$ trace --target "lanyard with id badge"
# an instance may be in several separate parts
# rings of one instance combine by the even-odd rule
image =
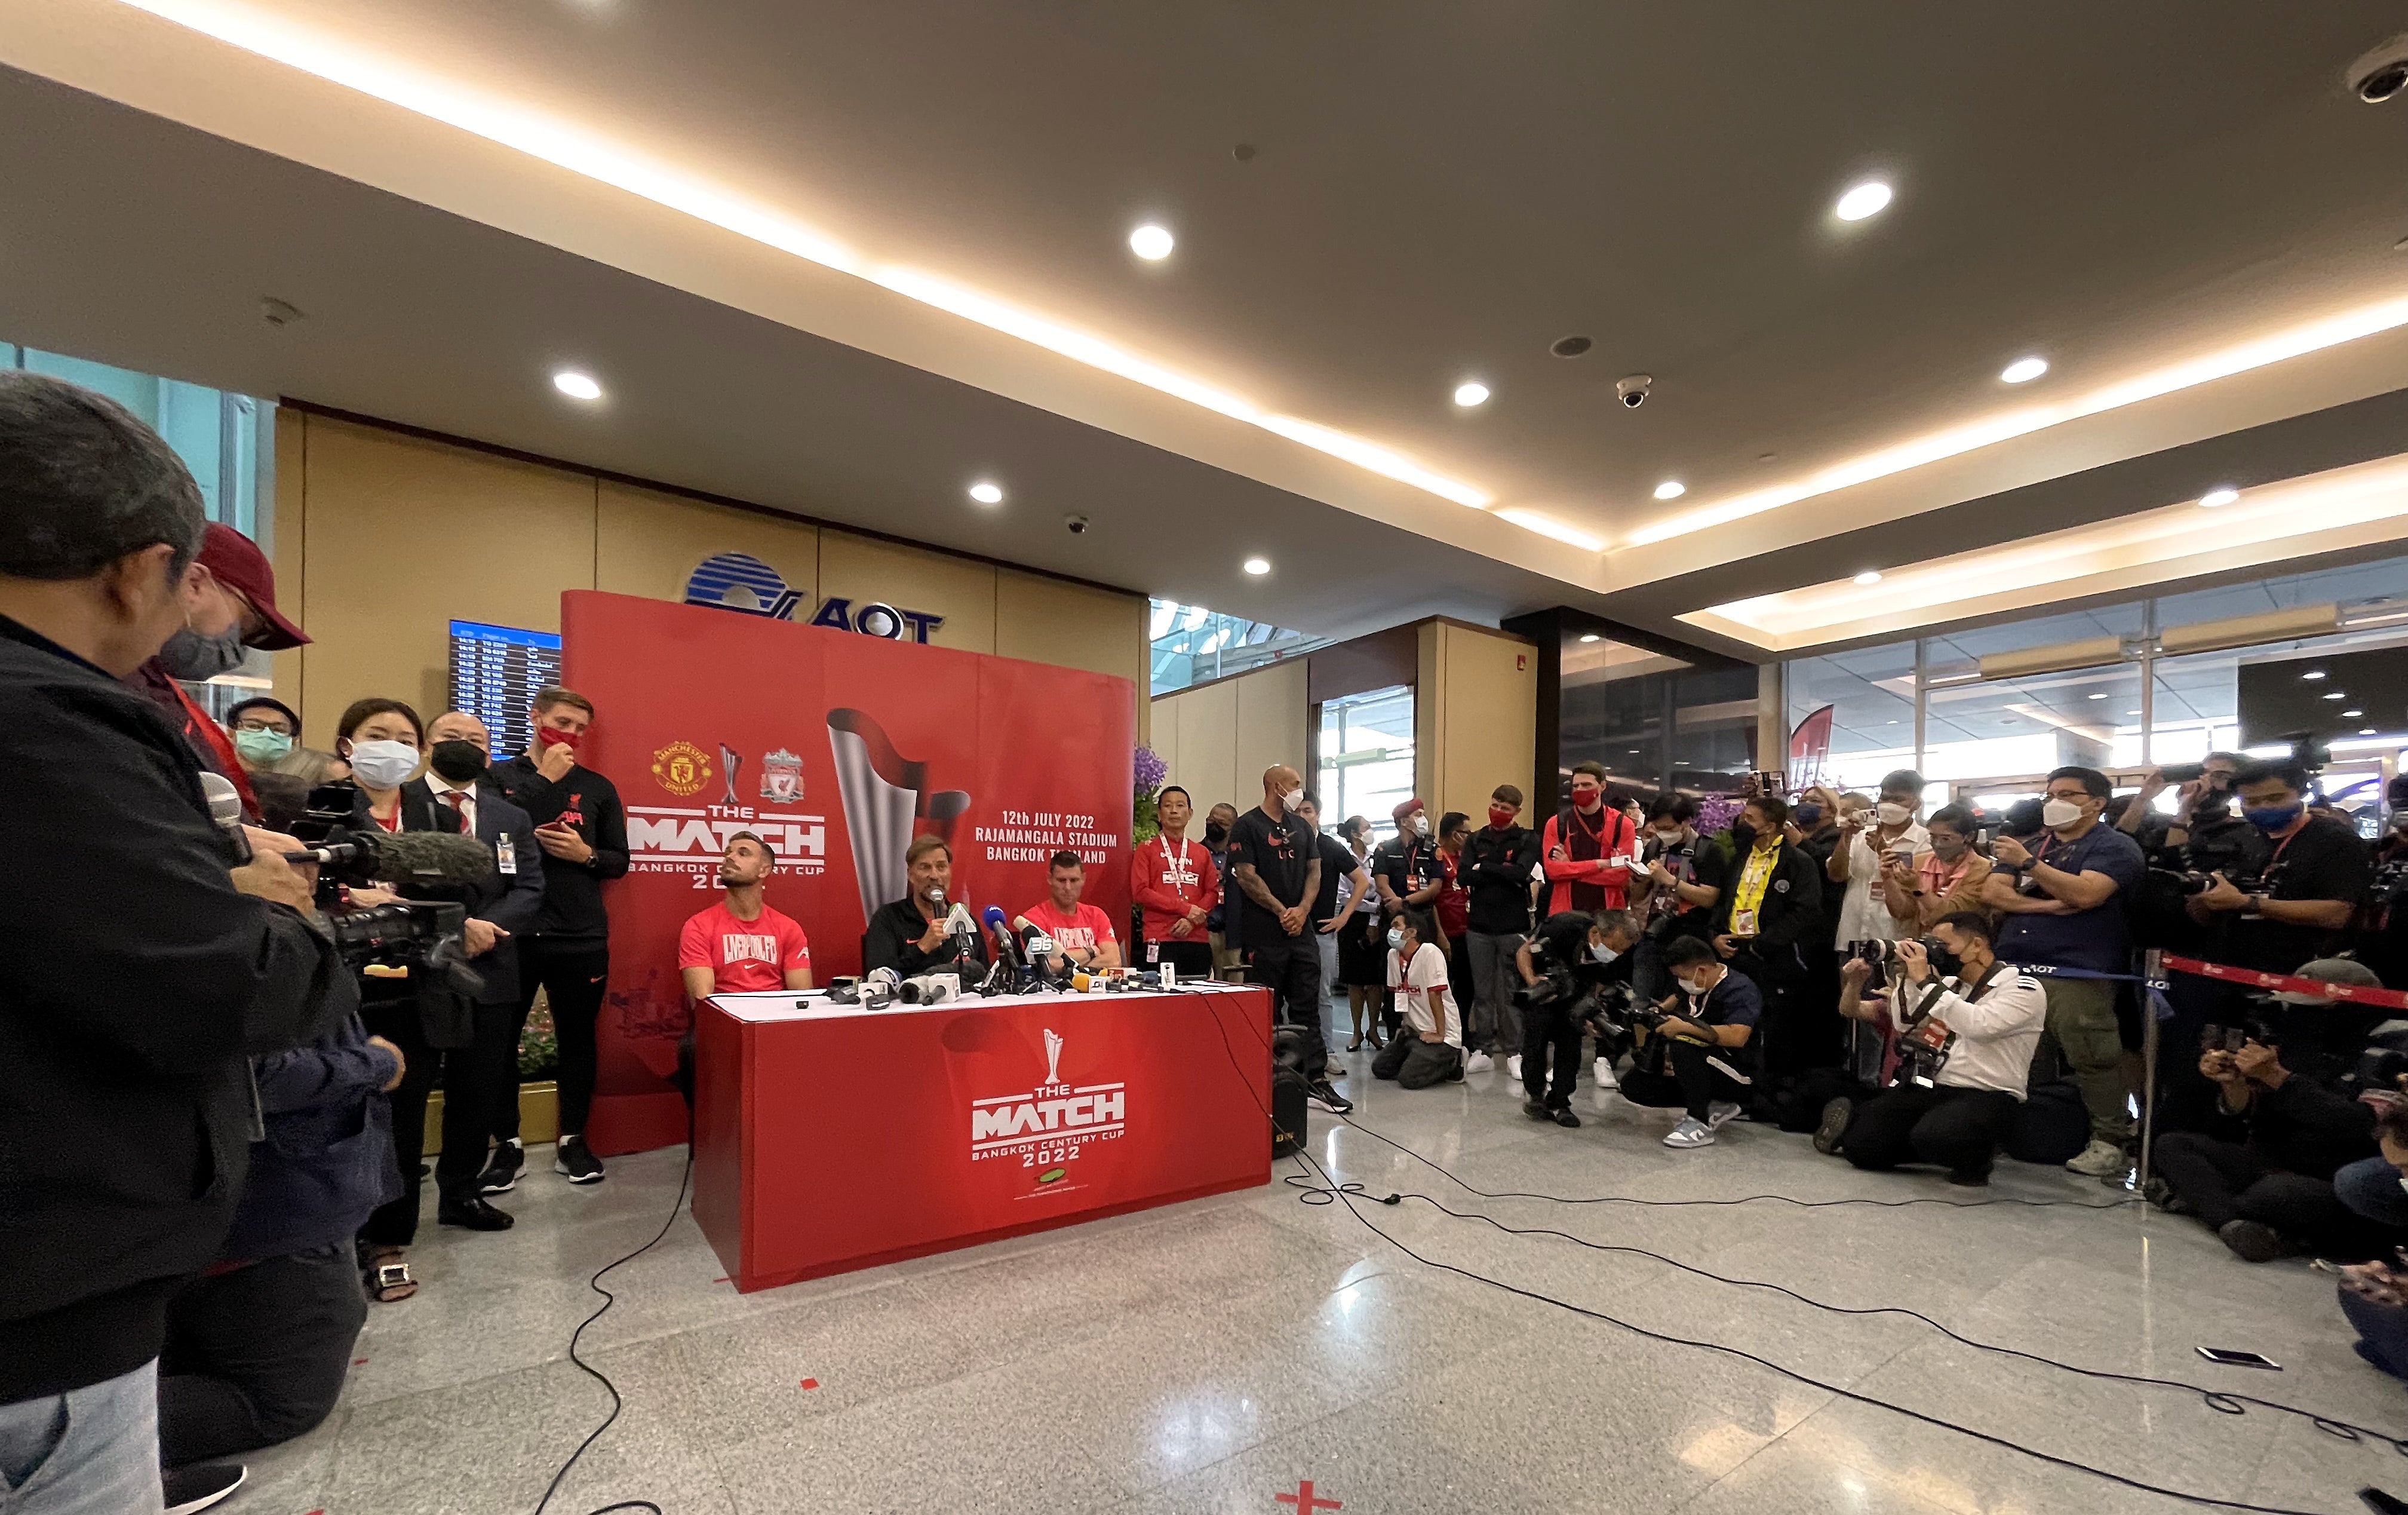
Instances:
[[[497,834],[494,844],[498,873],[507,876],[515,876],[518,873],[514,839],[509,832]]]

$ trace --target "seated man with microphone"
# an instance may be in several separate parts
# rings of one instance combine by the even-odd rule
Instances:
[[[866,974],[884,967],[905,979],[932,973],[953,972],[966,963],[982,971],[989,965],[988,946],[968,911],[953,905],[950,893],[953,858],[949,844],[940,837],[924,833],[910,843],[906,852],[908,895],[882,907],[870,918],[863,939],[863,966]]]
[[[1122,951],[1110,917],[1097,907],[1081,902],[1084,879],[1082,864],[1075,851],[1058,850],[1049,860],[1047,880],[1050,899],[1024,910],[1021,919],[1041,931],[1054,943],[1056,971],[1068,966],[1092,972],[1122,967]]]

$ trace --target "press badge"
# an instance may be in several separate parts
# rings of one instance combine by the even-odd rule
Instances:
[[[1150,963],[1158,963],[1160,960],[1160,943],[1146,943],[1146,960]]]
[[[1734,907],[1729,934],[1735,937],[1753,937],[1758,934],[1757,926],[1757,911]]]
[[[498,835],[495,842],[495,849],[498,872],[502,874],[514,876],[517,873],[514,840],[509,833],[505,832]]]

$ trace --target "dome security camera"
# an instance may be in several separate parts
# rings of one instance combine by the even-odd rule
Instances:
[[[1627,408],[1635,410],[1644,403],[1652,388],[1653,381],[1652,376],[1641,374],[1625,377],[1617,382],[1615,388],[1622,404]]]
[[[2358,99],[2370,104],[2383,103],[2408,91],[2408,33],[2401,34],[2361,55],[2348,67],[2347,85]]]
[[[1084,535],[1090,527],[1089,519],[1084,515],[1073,513],[1066,516],[1064,522],[1067,530],[1073,535]]]

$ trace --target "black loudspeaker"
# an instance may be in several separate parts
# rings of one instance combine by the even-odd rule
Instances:
[[[1291,1026],[1274,1030],[1271,1046],[1273,1067],[1270,1089],[1271,1154],[1274,1161],[1300,1152],[1305,1139],[1309,1089],[1306,1072],[1301,1066],[1304,1049],[1303,1034]]]

